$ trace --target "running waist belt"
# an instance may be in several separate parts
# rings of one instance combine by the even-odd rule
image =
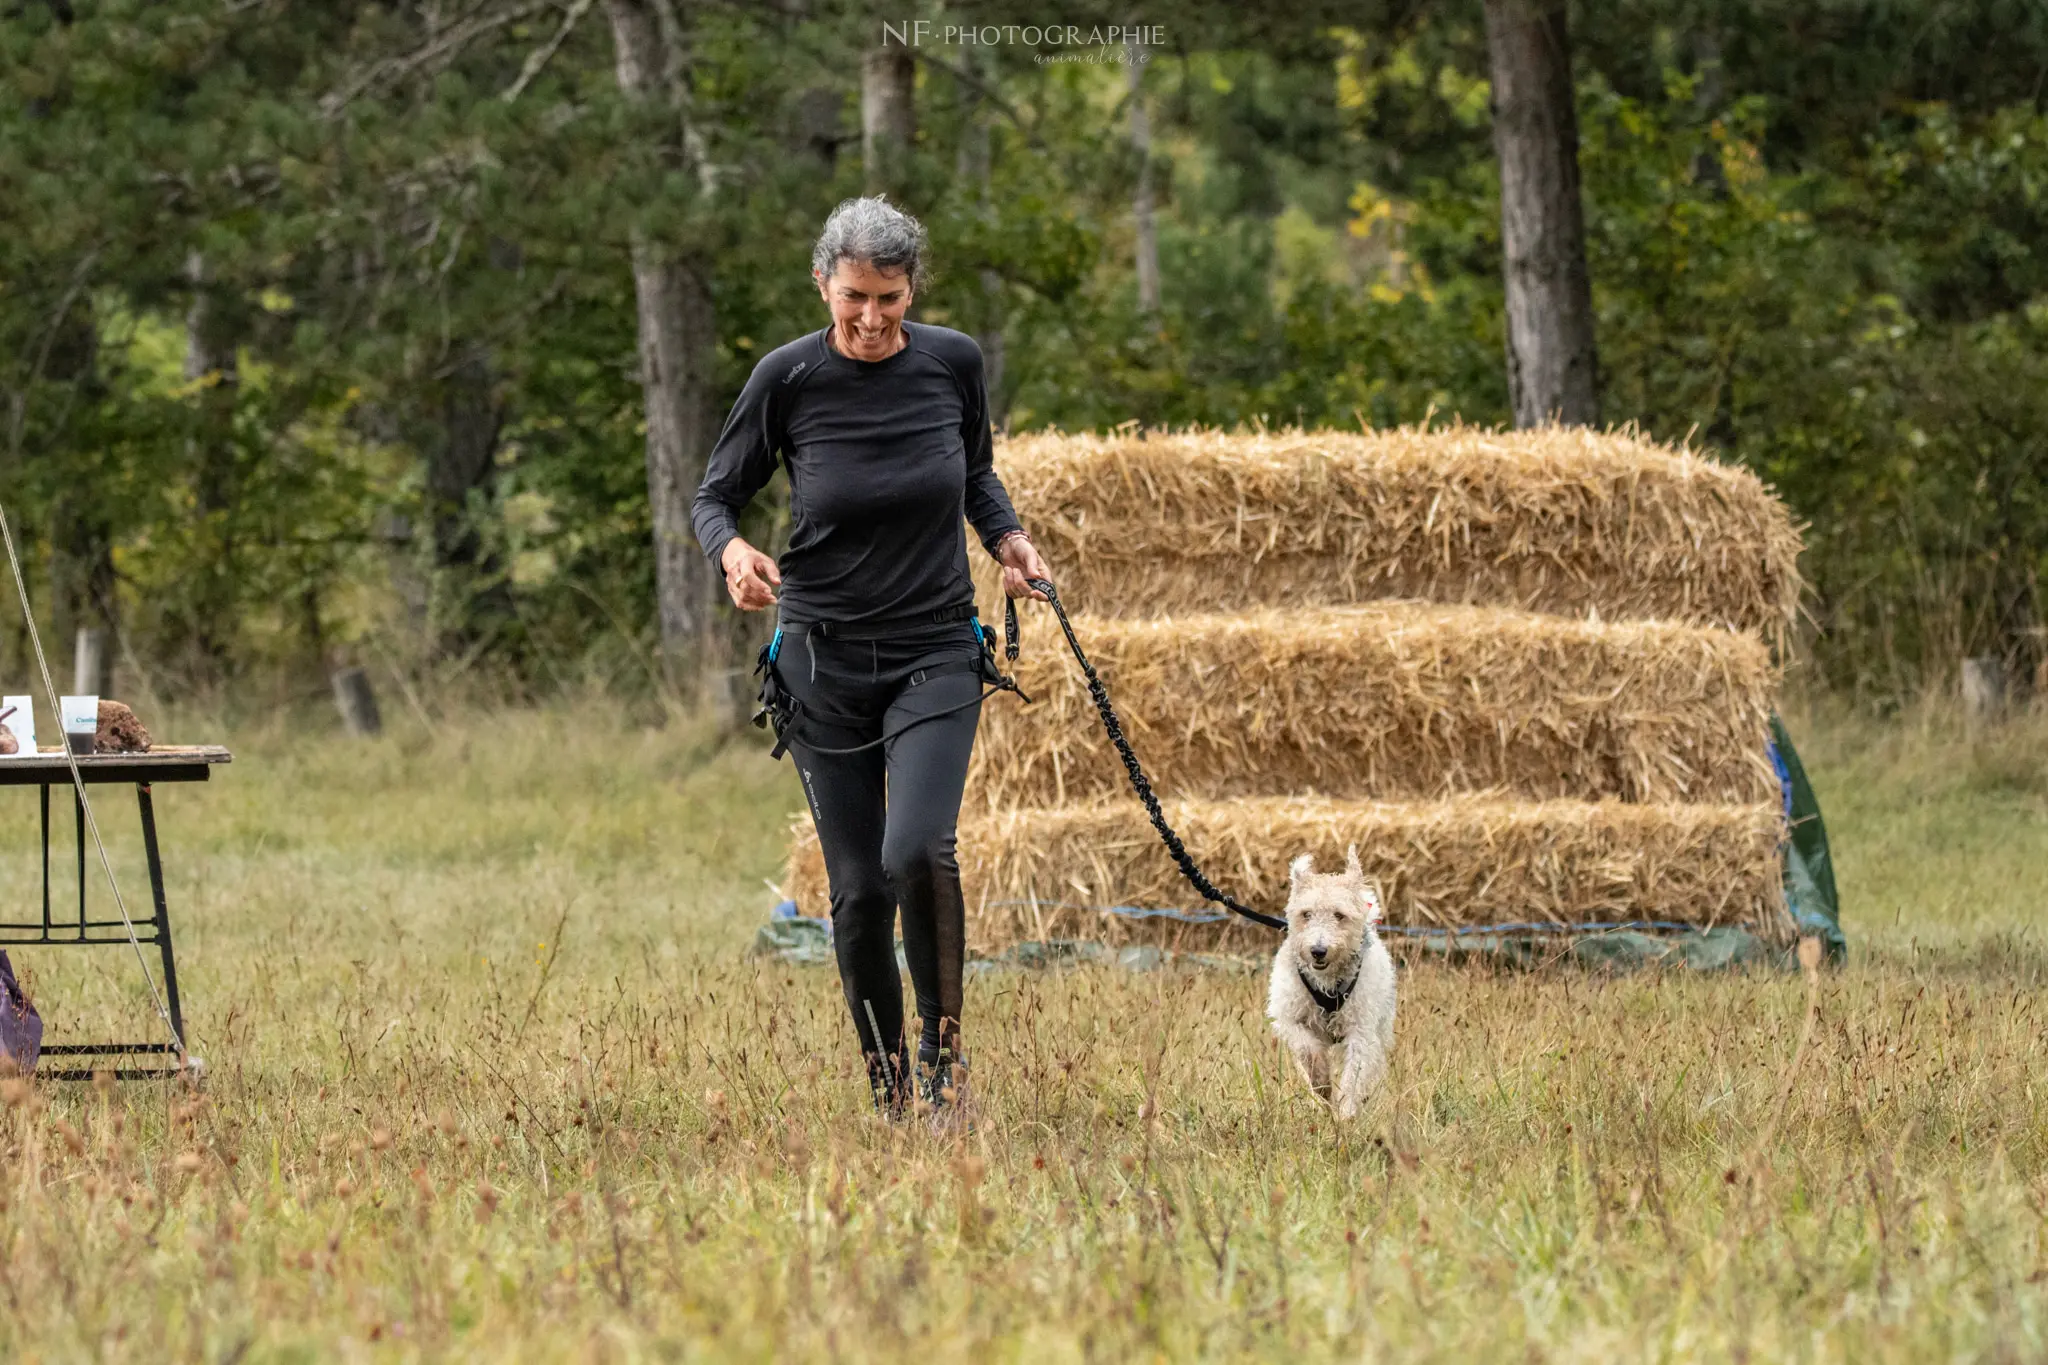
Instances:
[[[922,627],[979,619],[976,607],[971,603],[911,615],[860,622],[813,621],[781,621],[778,626],[778,635],[783,629],[810,634],[827,639],[856,640],[882,639]]]
[[[897,618],[888,634],[913,626],[959,620],[971,621],[980,647],[976,659],[951,661],[916,670],[907,678],[906,687],[916,687],[934,678],[959,673],[976,674],[985,686],[973,699],[943,710],[914,718],[866,743],[844,748],[807,747],[820,755],[841,756],[879,747],[913,727],[978,705],[995,691],[1011,691],[1028,705],[1031,700],[1017,685],[1014,679],[1002,673],[996,659],[994,631],[979,622],[978,613],[972,605],[915,618]],[[806,713],[828,719],[858,722],[866,719],[805,705],[784,687],[775,669],[785,631],[781,627],[759,653],[756,672],[760,680],[760,708],[752,718],[757,728],[772,727],[776,739],[770,758],[779,759],[797,736],[798,723]],[[838,635],[842,639],[886,638],[884,634]],[[802,625],[807,634],[820,631],[818,622]]]

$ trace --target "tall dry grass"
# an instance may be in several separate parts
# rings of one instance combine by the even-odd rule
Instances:
[[[963,1140],[869,1118],[832,975],[744,959],[796,796],[788,771],[749,748],[708,753],[687,734],[635,729],[590,708],[410,726],[372,745],[302,737],[281,723],[234,729],[239,761],[212,786],[159,792],[195,1044],[213,1065],[207,1087],[8,1088],[0,1115],[0,1353],[21,1359],[1044,1360],[1184,1358],[2022,1360],[2048,1351],[2048,1129],[2041,1074],[2048,837],[2048,728],[2021,725],[1992,744],[1934,727],[1881,729],[1825,716],[1800,728],[1836,837],[1854,957],[1826,977],[1502,975],[1421,965],[1405,974],[1393,1077],[1369,1119],[1343,1131],[1290,1080],[1266,1034],[1255,972],[987,974],[969,982],[970,1038],[983,1122]],[[59,1031],[147,1022],[120,954],[23,954]],[[0,860],[26,888],[33,805],[17,796]],[[165,722],[166,739],[217,738],[201,725]]]

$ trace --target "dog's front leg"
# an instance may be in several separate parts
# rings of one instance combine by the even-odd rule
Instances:
[[[1376,1036],[1355,1036],[1347,1040],[1345,1061],[1337,1082],[1334,1106],[1338,1119],[1349,1120],[1355,1117],[1359,1107],[1381,1083],[1387,1071],[1386,1051]]]
[[[1330,1101],[1332,1085],[1327,1046],[1307,1039],[1290,1041],[1290,1050],[1304,1079],[1317,1098],[1325,1102]]]

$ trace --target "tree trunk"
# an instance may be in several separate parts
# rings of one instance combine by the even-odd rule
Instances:
[[[111,695],[113,655],[110,647],[115,627],[115,571],[112,554],[113,534],[111,519],[102,511],[92,488],[68,488],[59,495],[53,526],[52,547],[57,630],[52,638],[95,636],[99,642],[91,687],[81,688],[82,694]]]
[[[1006,416],[1003,383],[1006,354],[1005,317],[1001,274],[985,264],[976,271],[978,288],[973,334],[983,353],[990,419],[1000,428]],[[960,94],[968,114],[957,158],[957,180],[973,188],[977,210],[985,217],[992,217],[992,138],[987,103],[978,87],[963,84]],[[966,58],[978,79],[994,80],[986,63],[976,63],[971,54]]]
[[[885,46],[869,49],[862,58],[862,146],[866,187],[868,194],[888,194],[900,201],[908,188],[911,150],[916,134],[915,61],[908,47]]]
[[[96,651],[85,670],[73,669],[80,694],[111,694],[111,636],[116,624],[116,575],[113,557],[114,527],[106,500],[111,490],[100,486],[98,470],[88,467],[70,469],[58,483],[50,529],[55,621],[51,639],[93,640]],[[81,295],[57,322],[44,373],[46,380],[70,384],[90,403],[103,395],[105,386],[97,367],[97,326],[90,295]]]
[[[381,715],[372,685],[365,670],[360,667],[336,667],[330,678],[333,693],[347,733],[352,737],[369,738],[381,734]]]
[[[642,241],[633,250],[642,384],[645,396],[647,475],[653,518],[661,642],[678,682],[694,687],[684,676],[693,672],[706,679],[729,666],[715,614],[723,595],[722,584],[695,542],[690,512],[718,428],[711,401],[714,330],[712,296],[700,271],[670,259],[655,245]]]
[[[233,623],[236,545],[233,512],[238,491],[233,427],[239,391],[238,349],[243,319],[233,299],[217,286],[203,257],[194,251],[187,257],[186,276],[192,293],[187,315],[186,381],[198,385],[198,416],[192,444],[194,491],[201,546],[189,603],[191,634],[201,668],[216,672],[226,663]]]
[[[2002,656],[1991,655],[1966,658],[1962,661],[1961,680],[1961,693],[1967,718],[1975,722],[1996,719],[2004,709],[2007,697],[2007,681]]]
[[[1493,137],[1500,170],[1509,383],[1516,424],[1523,428],[1554,420],[1574,425],[1598,422],[1597,361],[1581,199],[1573,86],[1564,0],[1485,0],[1485,19],[1492,81]]]
[[[1004,386],[1006,362],[1006,328],[1001,276],[997,271],[985,267],[977,271],[986,310],[983,325],[976,329],[975,336],[984,356],[984,374],[990,421],[998,428],[1004,428],[1007,420],[1007,392]]]
[[[447,604],[438,646],[444,654],[460,654],[506,629],[513,619],[513,606],[494,555],[488,550],[476,518],[481,506],[491,499],[496,483],[496,457],[508,411],[487,351],[474,343],[457,343],[454,362],[440,385],[438,410],[420,442],[426,453],[426,500],[434,568]]]
[[[792,113],[792,142],[800,154],[813,160],[821,172],[828,176],[836,169],[841,138],[840,121],[843,99],[842,91],[828,86],[807,88],[796,97]]]
[[[106,697],[112,696],[112,664],[106,630],[82,625],[75,633],[74,647],[73,694]]]
[[[472,493],[489,491],[495,481],[495,458],[507,412],[497,388],[488,353],[480,346],[458,343],[456,359],[442,383],[436,436],[430,446],[426,476],[428,498],[433,520],[433,548],[437,566],[475,566],[482,554],[480,537],[468,507]]]
[[[1705,123],[1717,115],[1725,99],[1725,72],[1719,35],[1711,30],[1702,30],[1693,34],[1692,43],[1696,81],[1694,93],[1695,110]],[[1730,188],[1716,148],[1708,144],[1696,152],[1694,160],[1694,179],[1717,198],[1725,198]]]
[[[1161,297],[1155,208],[1153,195],[1149,122],[1143,91],[1144,48],[1134,45],[1125,46],[1128,96],[1130,104],[1130,138],[1138,163],[1137,178],[1133,196],[1133,211],[1136,241],[1136,271],[1140,311],[1155,323],[1161,310]]]
[[[647,473],[653,532],[660,641],[670,680],[688,699],[707,701],[735,715],[731,637],[717,616],[724,585],[695,543],[689,511],[719,425],[713,406],[715,315],[705,264],[680,257],[646,237],[636,237],[632,249],[646,433]],[[665,102],[676,116],[670,159],[705,173],[689,122],[684,83],[687,66],[672,0],[606,0],[615,40],[617,76],[622,92],[633,100]]]
[[[795,153],[812,162],[828,178],[836,169],[841,145],[850,139],[842,133],[841,122],[845,99],[843,86],[828,83],[804,88],[795,95],[789,110],[789,140]],[[785,20],[801,23],[811,20],[817,7],[811,0],[782,0],[779,9]]]
[[[201,512],[223,511],[231,505],[234,467],[231,426],[239,385],[237,349],[240,334],[234,309],[219,294],[200,253],[189,253],[185,270],[192,294],[187,314],[187,348],[183,374],[186,381],[201,384],[203,418],[199,441],[196,489]]]

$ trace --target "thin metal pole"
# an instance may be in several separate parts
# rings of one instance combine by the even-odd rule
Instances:
[[[84,800],[74,793],[76,828],[78,895],[78,936],[81,941],[86,938],[86,840]]]
[[[43,936],[46,941],[50,938],[52,929],[52,911],[50,877],[50,784],[46,782],[39,785],[40,799],[42,909]]]

